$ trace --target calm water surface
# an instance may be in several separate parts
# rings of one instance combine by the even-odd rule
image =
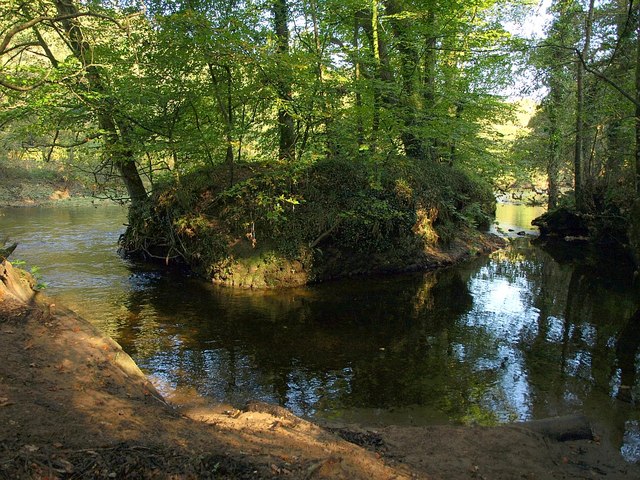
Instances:
[[[596,262],[574,249],[544,251],[516,233],[531,230],[530,222],[541,210],[499,204],[496,227],[512,238],[510,248],[441,272],[371,279],[352,279],[313,287],[274,292],[239,291],[215,287],[205,282],[130,264],[116,256],[116,241],[124,229],[127,214],[118,206],[59,208],[0,209],[1,234],[21,243],[13,256],[39,267],[40,279],[49,285],[47,292],[89,319],[119,342],[164,391],[190,389],[219,402],[240,406],[249,398],[282,404],[296,413],[317,419],[376,424],[419,425],[454,422],[489,424],[581,412],[588,414],[629,461],[640,461],[640,411],[634,403],[640,402],[640,312],[640,298],[623,263],[614,256]]]

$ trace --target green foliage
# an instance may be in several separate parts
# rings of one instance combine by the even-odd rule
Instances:
[[[593,18],[588,17],[587,3],[572,1],[553,1],[549,11],[553,16],[544,40],[532,52],[530,62],[536,66],[546,94],[530,124],[531,134],[515,143],[514,165],[544,175],[548,182],[549,207],[564,206],[602,218],[602,229],[607,235],[616,229],[619,233],[617,240],[626,243],[624,228],[615,227],[611,224],[629,217],[629,207],[637,196],[635,188],[636,166],[632,160],[638,154],[634,118],[635,105],[629,98],[638,98],[637,85],[637,42],[632,25],[636,20],[624,3],[613,1],[595,2]],[[585,66],[583,75],[578,76],[578,51]],[[579,91],[583,99],[578,105],[577,98]],[[581,198],[576,199],[576,189]],[[587,30],[591,34],[587,42]]]
[[[493,118],[502,107],[492,92],[508,81],[511,40],[499,23],[522,2],[476,2],[472,9],[462,3],[381,2],[378,29],[384,58],[376,58],[367,3],[329,1],[318,3],[284,1],[292,18],[288,53],[276,56],[278,37],[271,24],[270,5],[252,1],[239,3],[216,0],[187,2],[145,1],[142,6],[101,1],[68,3],[84,14],[73,20],[86,41],[91,60],[84,62],[74,53],[62,21],[36,23],[36,28],[21,29],[2,53],[1,80],[17,89],[2,88],[0,122],[20,139],[33,138],[32,146],[43,149],[55,143],[60,152],[84,142],[87,146],[72,161],[85,171],[96,172],[97,183],[109,182],[120,175],[116,159],[126,154],[135,160],[149,187],[166,174],[178,178],[192,171],[238,161],[268,161],[278,157],[279,111],[291,116],[296,161],[313,162],[325,156],[357,157],[362,153],[381,158],[401,152],[431,161],[448,160],[479,172],[495,156],[488,139],[483,141],[487,115]],[[52,14],[60,6],[51,0],[22,4],[10,3],[1,7],[3,31]],[[278,204],[261,206],[277,217],[286,213],[287,195]],[[104,128],[105,114],[117,125],[115,129]],[[23,141],[10,148],[22,149]]]
[[[495,92],[509,81],[513,39],[500,24],[512,14],[503,2],[487,0],[469,6],[461,2],[384,1],[374,4],[351,1],[304,2],[283,0],[276,3],[205,0],[182,2],[151,0],[122,8],[118,2],[64,2],[65,7],[78,12],[71,25],[62,18],[41,23],[38,19],[60,11],[62,3],[45,0],[24,4],[22,10],[3,6],[3,32],[33,19],[37,28],[24,28],[3,52],[0,78],[12,82],[7,97],[0,97],[16,137],[31,135],[42,149],[51,144],[57,152],[81,142],[85,160],[73,159],[72,163],[95,173],[98,183],[122,177],[133,201],[124,249],[167,261],[179,259],[208,274],[241,244],[297,259],[310,251],[355,252],[360,255],[422,248],[426,244],[452,240],[460,226],[485,227],[491,217],[493,200],[489,189],[467,175],[479,175],[489,182],[498,175],[505,148],[491,126],[509,110]]]
[[[35,290],[43,290],[47,288],[48,284],[42,280],[42,276],[39,266],[33,265],[28,270],[31,276],[30,282],[32,282],[31,284]],[[25,272],[28,266],[26,261],[19,259],[14,259],[16,260],[11,260],[11,264],[15,267],[23,269]]]

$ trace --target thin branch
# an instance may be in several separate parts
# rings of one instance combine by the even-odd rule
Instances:
[[[610,58],[609,57],[607,68],[606,66],[605,71],[612,65],[614,60],[621,49],[622,44],[629,30],[633,13],[634,1],[630,0],[627,15],[624,26],[622,32],[618,36],[614,50]]]
[[[57,147],[58,148],[68,149],[84,145],[97,138],[99,138],[99,136],[86,137],[85,139],[69,143],[61,143],[56,140],[59,135],[60,130],[57,130],[55,137],[52,142],[44,143],[40,143],[36,145],[33,145],[33,148],[47,148],[52,150]]]
[[[575,52],[586,71],[592,74],[603,81],[611,86],[616,90],[624,97],[631,102],[637,107],[640,108],[640,101],[613,81],[601,72],[592,68],[588,66],[581,53],[576,48]]]
[[[621,94],[625,98],[631,102],[637,107],[640,107],[640,100],[637,99],[631,94],[625,90],[603,73],[589,66],[586,62],[581,52],[577,48],[553,44],[546,43],[538,46],[541,47],[548,47],[561,49],[574,52],[577,57],[583,66],[585,70],[611,86]]]
[[[26,49],[27,47],[38,46],[39,46],[39,42],[26,42],[18,44],[17,44],[11,47],[7,47],[3,53],[3,55],[5,55],[15,50],[22,49]]]
[[[78,12],[70,14],[53,17],[45,16],[40,16],[19,25],[17,25],[8,31],[0,44],[0,55],[4,55],[13,37],[21,32],[36,26],[41,23],[47,22],[54,23],[81,17],[90,16],[110,21],[116,24],[119,28],[123,28],[118,21],[108,16],[90,12]]]
[[[46,83],[46,77],[40,80],[34,84],[27,86],[23,86],[14,84],[9,82],[0,76],[0,86],[4,87],[10,90],[18,92],[28,92],[33,90],[41,86]]]
[[[54,68],[58,68],[59,64],[58,60],[55,57],[49,46],[44,39],[37,28],[34,25],[33,29],[37,39],[46,56],[49,60]]]
[[[52,143],[50,147],[48,152],[46,162],[50,162],[52,156],[54,151],[55,145],[60,133],[60,130],[56,128],[55,135]]]

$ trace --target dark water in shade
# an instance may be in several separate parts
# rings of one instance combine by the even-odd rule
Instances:
[[[498,208],[499,228],[514,238],[509,248],[440,272],[370,279],[358,278],[311,287],[274,292],[240,291],[214,287],[208,283],[129,264],[116,256],[115,245],[127,216],[121,207],[0,209],[0,235],[21,243],[13,256],[40,267],[41,279],[49,284],[47,294],[70,306],[111,335],[165,391],[188,388],[219,402],[241,405],[250,398],[281,404],[298,414],[318,419],[375,424],[496,423],[581,412],[594,419],[597,427],[631,461],[640,461],[640,347],[640,294],[632,285],[629,268],[613,254],[598,260],[575,248],[544,251],[516,233],[530,228],[529,222],[541,211],[530,208],[505,205]]]

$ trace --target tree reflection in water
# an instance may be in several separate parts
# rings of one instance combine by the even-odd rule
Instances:
[[[619,400],[624,393],[637,399],[636,356],[639,336],[630,330],[639,326],[629,318],[638,307],[637,296],[629,282],[612,281],[611,276],[595,270],[593,265],[562,260],[521,238],[505,250],[441,272],[376,279],[353,279],[314,287],[274,292],[252,292],[217,288],[196,280],[157,275],[146,289],[131,291],[128,310],[141,312],[121,323],[117,339],[145,368],[171,388],[190,387],[215,400],[239,405],[252,398],[282,404],[296,413],[318,418],[338,418],[349,421],[424,424],[436,422],[476,422],[487,424],[585,411],[612,426],[610,434],[622,441],[626,421],[635,419],[632,407]]]

